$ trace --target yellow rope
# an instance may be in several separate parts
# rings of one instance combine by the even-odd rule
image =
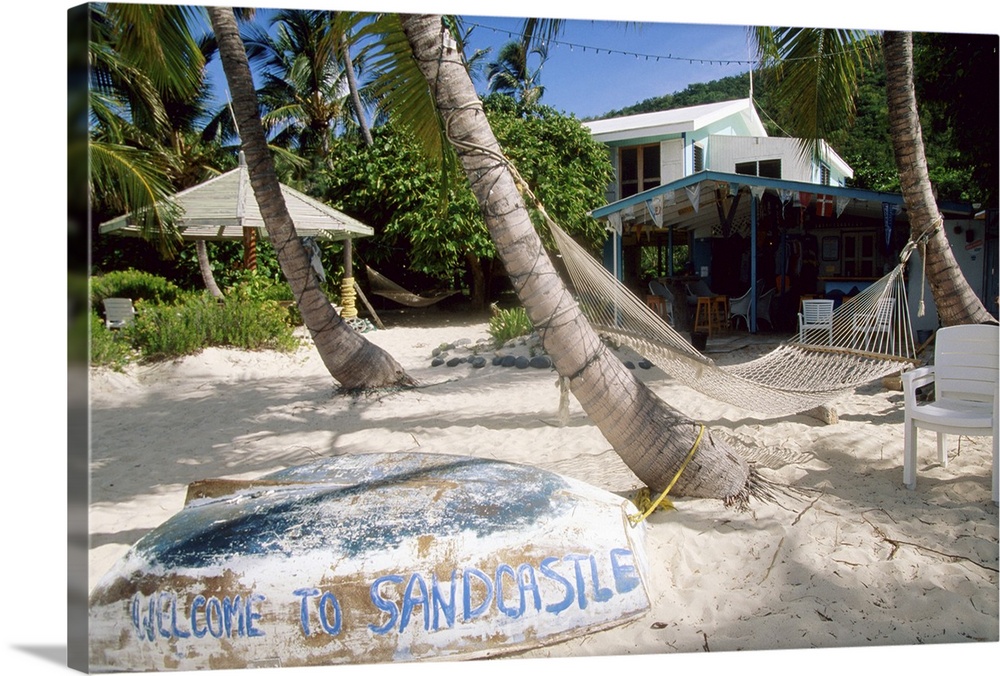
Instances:
[[[650,502],[648,488],[641,489],[634,500],[638,509],[645,510],[642,514],[629,515],[629,522],[634,527],[643,521],[666,500],[665,510],[673,508],[672,502],[666,496],[673,487],[694,455],[704,434],[705,426],[701,424],[699,432],[695,441],[674,477],[655,502]]]

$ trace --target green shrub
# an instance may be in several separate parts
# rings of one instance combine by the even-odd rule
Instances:
[[[219,315],[209,335],[210,343],[217,345],[226,345],[248,349],[270,349],[286,351],[294,349],[298,343],[293,334],[288,310],[277,301],[269,300],[257,301],[237,297],[228,299],[218,307]]]
[[[121,371],[133,356],[133,350],[127,332],[108,329],[100,316],[95,312],[90,312],[90,365],[106,367]]]
[[[91,302],[95,310],[99,308],[103,299],[111,297],[122,297],[129,298],[135,301],[142,300],[158,303],[171,303],[177,300],[182,293],[180,288],[162,277],[146,272],[131,269],[123,271],[114,271],[101,275],[92,277],[90,283],[90,292]]]
[[[288,316],[287,310],[274,301],[258,301],[236,294],[220,302],[206,293],[185,295],[183,302],[171,305],[139,303],[136,321],[125,330],[133,345],[145,359],[156,360],[173,358],[196,353],[209,346],[223,346],[254,350],[261,349],[292,350],[297,345]]]
[[[206,334],[207,329],[214,321],[212,314],[218,312],[204,296],[198,296],[179,304],[137,303],[137,313],[135,321],[125,330],[144,359],[153,360],[173,358],[196,353],[209,346]]]
[[[287,282],[282,278],[269,276],[265,273],[253,270],[243,272],[240,276],[237,283],[227,289],[225,293],[227,298],[234,295],[259,301],[269,300],[282,301],[290,301],[294,298],[292,292]]]
[[[494,307],[489,323],[488,332],[498,346],[512,339],[529,334],[533,331],[533,327],[525,309],[521,307],[517,307],[505,310]]]

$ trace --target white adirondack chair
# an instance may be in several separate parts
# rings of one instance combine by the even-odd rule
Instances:
[[[942,466],[947,466],[946,435],[992,436],[992,501],[998,502],[998,480],[1000,476],[998,445],[998,419],[1000,415],[1000,395],[998,391],[998,374],[1000,370],[1000,327],[987,325],[963,325],[938,329],[936,337],[934,364],[907,372],[902,375],[905,413],[904,444],[904,485],[913,490],[916,484],[917,432],[920,428],[937,432],[938,460]],[[935,395],[933,401],[926,403],[917,402],[917,388],[934,383]]]
[[[821,334],[826,333],[827,343],[832,345],[833,339],[833,309],[834,301],[829,299],[808,299],[802,301],[802,311],[798,314],[799,336],[799,342],[803,343],[814,342],[810,336],[817,333]]]
[[[105,313],[106,325],[109,329],[121,328],[129,324],[134,320],[135,314],[135,310],[131,299],[127,298],[104,298],[103,303]]]

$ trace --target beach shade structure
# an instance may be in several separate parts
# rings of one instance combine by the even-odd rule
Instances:
[[[646,614],[650,607],[645,525],[633,504],[619,495],[537,467],[467,456],[403,452],[338,456],[287,469],[250,481],[209,480],[190,485],[185,508],[140,539],[95,586],[90,597],[90,667],[92,671],[184,670],[480,658],[527,650],[632,621]]]
[[[239,167],[175,194],[172,199],[182,212],[175,225],[184,240],[197,241],[243,240],[246,229],[267,237],[265,226],[250,183],[249,172],[241,151]],[[323,241],[335,241],[370,236],[374,233],[373,228],[339,211],[281,183],[281,191],[298,236]],[[99,227],[100,234],[112,233],[138,236],[142,233],[131,213],[103,222]]]
[[[240,240],[244,242],[244,266],[248,269],[256,268],[256,241],[258,237],[267,237],[267,230],[253,191],[244,155],[241,150],[237,168],[173,195],[172,200],[181,213],[175,225],[183,240],[200,242],[209,241]],[[280,189],[297,235],[306,242],[343,241],[348,246],[354,238],[372,236],[373,228],[327,205],[281,183]],[[141,236],[143,231],[130,212],[99,225],[99,232]],[[354,300],[355,286],[353,278],[349,275],[342,280],[344,317],[356,316]],[[317,246],[311,246],[306,249],[319,276],[324,277]],[[345,246],[345,257],[352,250]],[[351,269],[345,259],[345,269]],[[203,268],[203,274],[211,274]]]

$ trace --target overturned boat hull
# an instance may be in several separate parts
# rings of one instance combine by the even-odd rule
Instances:
[[[525,650],[620,624],[645,614],[649,607],[643,524],[633,528],[627,518],[636,508],[623,498],[570,478],[523,465],[458,456],[402,453],[343,456],[285,470],[251,482],[214,481],[192,486],[184,509],[139,541],[93,590],[90,601],[90,666],[93,671],[182,670],[478,658]]]

